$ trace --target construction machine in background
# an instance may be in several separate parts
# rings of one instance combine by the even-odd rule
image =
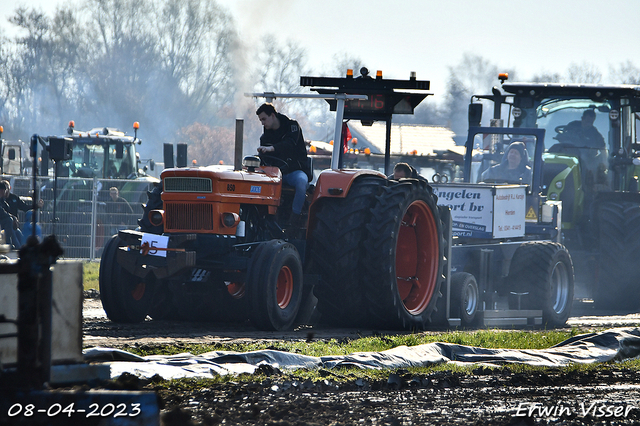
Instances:
[[[431,186],[424,178],[388,179],[392,160],[388,149],[384,152],[385,173],[376,170],[343,168],[340,143],[333,146],[330,168],[320,172],[310,189],[303,212],[306,225],[299,230],[287,222],[294,191],[283,185],[277,158],[246,156],[242,162],[242,121],[236,125],[236,163],[233,170],[217,166],[164,169],[159,187],[151,193],[138,231],[122,230],[107,242],[101,259],[99,280],[101,299],[108,318],[116,322],[140,322],[147,317],[197,320],[250,321],[255,327],[266,330],[285,330],[309,321],[310,313],[317,312],[323,324],[391,329],[423,329],[435,324],[470,325],[507,318],[502,324],[563,324],[569,314],[573,290],[573,270],[569,253],[557,240],[559,206],[544,202],[523,185],[500,188],[488,184],[454,188]],[[335,140],[341,140],[343,119],[386,120],[388,148],[392,114],[409,113],[428,95],[429,82],[417,80],[414,73],[408,81],[368,77],[368,71],[356,79],[350,71],[346,77],[301,77],[301,85],[310,87],[336,111]],[[465,219],[456,214],[471,207],[471,202],[451,215],[452,206],[442,204],[441,192],[474,197],[476,217]],[[535,228],[524,228],[527,200],[535,210],[545,212]],[[458,235],[455,226],[476,230],[472,235]],[[529,260],[535,262],[534,272],[521,271]],[[259,96],[270,98],[289,96],[267,93]],[[493,222],[505,221],[506,230]]]

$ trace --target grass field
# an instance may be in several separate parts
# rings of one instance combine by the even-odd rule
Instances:
[[[99,271],[99,262],[91,262],[87,261],[83,263],[83,286],[85,291],[93,289],[98,291],[99,287],[98,281]]]
[[[284,351],[311,356],[338,355],[344,355],[356,352],[382,351],[401,346],[413,346],[436,342],[442,342],[488,348],[540,349],[547,348],[563,341],[579,333],[575,330],[560,330],[540,331],[482,329],[471,331],[452,331],[440,333],[434,333],[392,334],[354,339],[301,341],[258,341],[254,343],[238,344],[222,344],[166,346],[158,347],[142,347],[132,348],[136,353],[143,356],[156,354],[169,355],[185,352],[199,354],[211,351],[228,350],[241,352],[268,349]]]

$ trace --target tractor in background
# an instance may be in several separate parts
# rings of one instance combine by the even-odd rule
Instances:
[[[637,137],[637,125],[640,118],[640,85],[559,84],[555,83],[510,83],[507,75],[501,75],[501,89],[495,86],[492,94],[473,97],[469,112],[470,127],[479,126],[482,118],[482,103],[477,101],[487,100],[493,103],[492,126],[505,127],[515,134],[526,128],[544,129],[546,133],[542,155],[541,196],[550,201],[562,201],[562,241],[570,251],[576,266],[577,298],[592,299],[598,308],[635,310],[640,306],[636,297],[640,267],[636,254],[640,248],[640,241],[636,236],[640,230],[640,195],[638,181],[640,173],[640,144]],[[479,148],[486,161],[495,161],[497,154],[477,140],[474,148]]]

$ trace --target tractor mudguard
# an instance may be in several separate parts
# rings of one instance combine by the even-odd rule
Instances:
[[[386,180],[386,176],[382,173],[374,170],[364,169],[358,169],[334,170],[328,169],[321,172],[317,180],[313,196],[310,202],[309,213],[309,223],[313,223],[317,206],[317,201],[324,198],[346,198],[355,180],[360,177],[365,176],[374,176],[382,178]]]
[[[363,169],[353,170],[350,169],[346,170],[324,170],[319,176],[315,188],[312,203],[318,199],[323,197],[342,198],[346,197],[354,180],[363,175],[373,175],[385,178],[387,177],[382,173],[374,170]]]

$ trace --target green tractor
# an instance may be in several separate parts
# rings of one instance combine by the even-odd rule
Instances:
[[[469,127],[479,126],[482,115],[482,104],[478,100],[491,100],[495,109],[491,126],[516,128],[536,128],[545,130],[542,177],[539,190],[541,195],[549,200],[562,202],[562,228],[564,245],[570,250],[575,265],[577,297],[592,298],[597,308],[630,310],[640,307],[638,299],[632,296],[640,286],[640,263],[637,258],[640,248],[640,190],[638,180],[640,173],[640,144],[635,130],[640,117],[640,85],[608,85],[541,83],[507,83],[505,75],[501,75],[501,90],[494,86],[492,95],[473,96],[469,111]],[[490,159],[491,153],[484,145],[482,155]]]

